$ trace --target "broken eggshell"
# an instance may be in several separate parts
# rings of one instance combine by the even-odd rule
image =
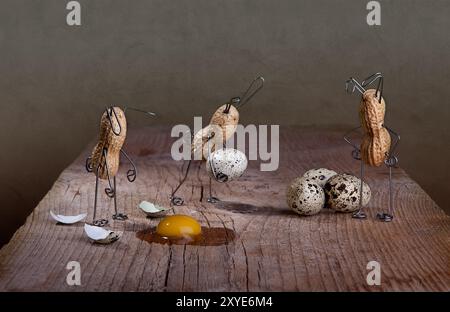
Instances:
[[[153,204],[153,203],[145,201],[142,201],[138,206],[147,216],[152,217],[160,217],[166,214],[172,208],[168,208]]]
[[[123,232],[120,231],[116,232],[109,230],[105,229],[101,227],[90,225],[86,223],[84,227],[84,230],[87,235],[93,242],[103,244],[108,244],[116,241],[122,236]]]
[[[73,224],[83,220],[87,215],[86,213],[81,214],[73,216],[67,216],[63,215],[55,214],[51,211],[50,210],[50,214],[53,219],[59,223],[66,224]]]
[[[206,170],[216,181],[221,182],[226,182],[234,180],[242,176],[247,167],[248,162],[246,155],[242,152],[238,150],[230,148],[226,148],[217,150],[210,154],[207,160],[206,165]]]

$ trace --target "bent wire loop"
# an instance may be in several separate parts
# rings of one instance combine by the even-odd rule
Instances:
[[[244,93],[240,96],[231,98],[231,100],[227,103],[225,108],[224,113],[228,113],[231,107],[231,105],[235,106],[236,108],[240,108],[242,107],[247,103],[264,87],[264,83],[265,81],[263,77],[259,76],[252,81],[249,86]]]

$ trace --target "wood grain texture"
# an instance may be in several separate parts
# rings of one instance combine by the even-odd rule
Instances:
[[[368,220],[355,220],[348,215],[326,210],[316,216],[300,217],[287,208],[285,194],[288,183],[312,167],[325,167],[341,172],[358,173],[359,164],[350,157],[351,149],[342,141],[342,131],[325,131],[297,128],[281,128],[280,141],[280,169],[274,172],[260,172],[258,161],[250,161],[249,168],[241,179],[227,184],[214,184],[215,195],[227,201],[214,205],[205,202],[208,178],[203,164],[194,163],[192,172],[179,194],[185,198],[186,206],[175,207],[175,213],[191,214],[207,227],[225,227],[236,231],[236,239],[227,245],[215,246],[191,246],[150,244],[137,238],[135,232],[156,226],[157,220],[147,219],[136,207],[142,199],[169,206],[168,197],[181,175],[180,170],[181,162],[172,161],[170,154],[170,128],[143,128],[129,132],[125,148],[138,165],[138,177],[133,184],[126,180],[127,163],[123,160],[118,175],[118,207],[131,218],[127,221],[112,221],[113,203],[102,191],[99,198],[99,216],[110,218],[112,228],[125,231],[123,237],[111,245],[94,245],[84,235],[82,223],[69,226],[57,225],[50,219],[49,211],[70,215],[88,211],[88,221],[92,218],[94,187],[94,176],[84,171],[84,160],[89,155],[90,147],[62,173],[51,189],[11,240],[0,252],[0,291],[15,291],[232,291],[445,291],[450,291],[450,219],[414,181],[402,169],[394,170],[395,216],[393,223],[382,223],[375,219],[376,212],[387,209],[387,169],[371,168],[367,170],[367,182],[371,187],[373,196],[367,211],[369,216]],[[382,274],[381,286],[366,285],[367,263],[372,260],[380,261]],[[81,263],[81,286],[66,285],[67,263],[73,260]]]

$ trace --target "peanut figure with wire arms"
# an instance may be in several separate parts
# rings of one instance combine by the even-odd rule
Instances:
[[[353,129],[343,136],[345,141],[353,147],[352,155],[354,159],[361,161],[360,174],[360,189],[359,208],[353,215],[354,218],[364,219],[367,216],[363,210],[362,200],[363,182],[365,164],[371,166],[378,167],[384,164],[389,168],[389,205],[388,212],[383,212],[376,214],[380,220],[388,222],[393,220],[393,209],[392,168],[397,166],[399,160],[395,155],[395,150],[400,140],[400,136],[384,124],[385,110],[385,102],[382,96],[383,90],[383,77],[381,73],[376,73],[365,79],[360,83],[354,78],[350,78],[346,83],[346,91],[350,93],[359,92],[362,96],[359,112],[361,126]],[[359,130],[362,129],[364,133],[361,144],[358,146],[349,139],[350,134]],[[366,89],[371,85],[378,80],[377,89]]]
[[[254,95],[262,89],[264,85],[264,78],[260,76],[254,79],[242,96],[235,97],[231,98],[229,102],[219,107],[211,117],[210,124],[196,133],[192,139],[192,145],[191,156],[193,155],[195,159],[207,160],[211,152],[220,148],[223,148],[227,140],[232,137],[236,130],[239,120],[239,113],[238,108],[241,108],[252,99]],[[187,165],[187,168],[180,181],[173,191],[170,197],[171,203],[178,206],[183,205],[184,201],[181,197],[175,195],[187,178],[192,162],[192,156]],[[212,195],[212,180],[210,176],[209,181],[209,196],[207,200],[210,203],[215,203],[221,200]],[[223,175],[215,176],[215,180],[222,183],[228,180]],[[183,172],[184,164],[181,170]]]
[[[94,172],[96,177],[93,221],[93,225],[98,226],[104,226],[108,224],[108,219],[96,219],[98,187],[99,183],[99,179],[107,181],[108,185],[105,189],[106,195],[114,200],[114,213],[112,217],[115,220],[127,220],[128,218],[126,214],[118,212],[116,196],[117,191],[116,184],[116,177],[119,167],[121,153],[126,158],[131,165],[131,169],[127,170],[127,178],[129,182],[134,182],[137,175],[137,169],[134,163],[128,155],[122,148],[126,138],[127,128],[125,113],[127,109],[123,110],[119,107],[107,107],[101,118],[99,140],[92,152],[91,156],[86,159],[86,170],[89,172]],[[137,109],[129,108],[130,109],[142,112],[154,116],[155,114]]]

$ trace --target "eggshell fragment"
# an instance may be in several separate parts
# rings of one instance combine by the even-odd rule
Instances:
[[[153,204],[153,203],[146,201],[142,201],[138,206],[147,216],[152,217],[160,217],[166,214],[172,208],[168,208]]]
[[[55,214],[51,211],[50,210],[50,214],[53,219],[59,223],[66,224],[73,224],[83,220],[87,215],[86,213],[81,214],[72,216],[67,216],[63,215]]]
[[[108,244],[116,241],[122,236],[123,232],[119,231],[116,232],[105,229],[101,227],[90,225],[86,223],[84,226],[84,230],[87,235],[93,242],[103,244]]]

